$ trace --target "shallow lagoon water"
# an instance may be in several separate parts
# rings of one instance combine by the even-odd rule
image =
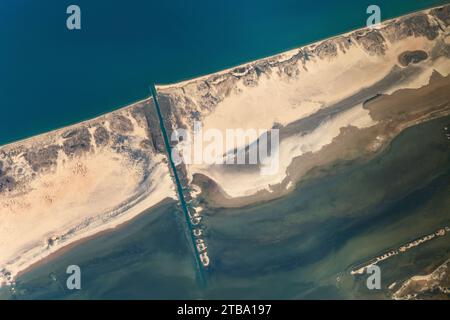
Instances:
[[[194,298],[198,297],[197,290],[195,268],[190,250],[186,244],[183,226],[177,216],[179,214],[177,204],[172,200],[168,200],[115,230],[110,230],[92,239],[82,242],[70,250],[57,256],[19,277],[13,295],[9,287],[0,289],[0,298],[25,299],[59,299],[63,298],[78,299],[90,299],[94,298],[113,299],[137,299]],[[66,271],[67,265],[77,264],[81,269],[82,290],[69,291],[66,286],[67,276]]]
[[[444,135],[443,127],[450,124],[450,116],[427,122],[405,130],[380,154],[368,161],[341,163],[319,176],[299,184],[291,194],[281,199],[250,207],[238,209],[206,209],[204,221],[207,233],[208,250],[212,263],[207,273],[208,283],[203,287],[197,282],[194,259],[187,244],[182,222],[184,218],[173,200],[150,210],[124,226],[85,242],[18,278],[15,296],[6,288],[0,289],[0,298],[30,299],[35,298],[182,298],[190,299],[205,298],[382,298],[386,297],[386,287],[393,282],[405,279],[425,267],[442,263],[449,251],[450,240],[448,236],[437,239],[380,264],[382,271],[382,292],[373,292],[364,287],[365,276],[349,276],[351,267],[375,256],[386,250],[450,224],[450,200],[447,195],[450,191],[450,142]],[[65,268],[71,264],[78,264],[82,270],[82,290],[73,292],[65,289]]]
[[[206,222],[210,232],[209,240],[211,257],[214,262],[211,272],[218,283],[218,289],[211,292],[213,296],[235,297],[237,291],[242,298],[336,298],[372,296],[374,292],[364,291],[354,292],[352,288],[361,277],[355,278],[348,275],[351,266],[367,260],[390,248],[431,232],[450,223],[450,200],[447,195],[450,190],[450,142],[445,138],[443,128],[450,123],[450,118],[446,117],[408,129],[397,137],[386,151],[367,163],[346,163],[332,169],[325,176],[302,183],[287,197],[259,206],[242,209],[213,211]],[[384,273],[387,280],[392,272],[396,271],[395,262],[403,258],[393,257]],[[418,271],[419,265],[411,266],[396,276],[403,278]],[[447,248],[450,241],[447,236],[432,243]],[[427,262],[435,258],[439,261],[442,256],[431,254]],[[414,256],[415,251],[404,256]]]

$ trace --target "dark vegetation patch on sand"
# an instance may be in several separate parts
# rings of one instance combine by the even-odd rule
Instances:
[[[46,147],[35,150],[31,150],[25,153],[24,157],[27,161],[33,170],[33,171],[38,172],[42,170],[45,170],[52,167],[56,165],[59,149],[60,151],[60,146],[56,145],[53,145]]]
[[[122,133],[127,133],[131,131],[133,131],[133,125],[130,119],[122,115],[114,115],[111,121],[110,127],[113,132]]]
[[[88,129],[84,126],[71,130],[63,135],[63,138],[65,138],[63,145],[63,149],[65,153],[69,156],[80,154],[90,151],[91,147],[91,135]]]
[[[435,16],[445,24],[445,26],[446,26],[450,25],[450,6],[444,6],[439,8],[433,9],[431,10],[431,14]]]
[[[3,161],[0,161],[0,193],[8,191],[12,191],[16,185],[16,181],[15,180],[12,176],[8,174],[10,172],[10,168],[5,165]]]
[[[108,132],[105,127],[104,127],[100,125],[95,129],[94,134],[94,136],[95,142],[97,146],[103,146],[108,144],[109,140],[110,137]]]
[[[427,59],[428,58],[428,54],[424,51],[420,50],[415,50],[417,51],[406,51],[400,54],[398,58],[399,61],[402,66],[407,66],[411,63],[415,64]]]
[[[362,45],[366,52],[372,55],[383,55],[386,49],[385,42],[386,42],[383,36],[380,31],[376,30],[372,30],[368,31],[365,30],[360,32],[355,32],[354,38]]]
[[[16,183],[14,178],[10,176],[0,176],[0,193],[7,190],[8,191],[12,191],[14,188]]]

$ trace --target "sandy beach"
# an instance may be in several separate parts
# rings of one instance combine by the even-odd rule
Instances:
[[[0,231],[2,235],[0,246],[1,283],[10,283],[18,273],[64,247],[82,239],[115,227],[131,219],[167,198],[175,198],[175,192],[168,168],[166,156],[156,150],[151,141],[151,136],[144,110],[148,105],[143,101],[95,119],[5,146],[0,149],[0,160],[2,164],[2,180],[9,181],[0,194],[1,203],[0,210]]]

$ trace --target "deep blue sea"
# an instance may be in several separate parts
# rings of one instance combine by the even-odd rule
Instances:
[[[372,0],[323,0],[319,2],[303,0],[194,0],[147,1],[69,0],[1,0],[0,5],[0,145],[91,118],[148,96],[150,83],[169,83],[213,72],[276,53],[363,26],[367,18],[366,9]],[[448,2],[436,0],[383,0],[375,2],[381,7],[382,20],[424,8]],[[81,30],[69,31],[66,27],[66,7],[76,3],[81,9]]]

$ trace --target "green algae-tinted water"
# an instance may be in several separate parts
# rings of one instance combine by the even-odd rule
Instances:
[[[19,278],[14,298],[21,299],[43,298],[303,298],[386,298],[385,291],[368,291],[363,284],[366,278],[349,276],[351,266],[368,259],[393,246],[397,246],[450,223],[450,141],[445,137],[443,127],[450,124],[450,116],[421,124],[406,130],[397,137],[386,151],[366,163],[350,163],[331,169],[328,174],[301,184],[287,197],[260,205],[237,209],[206,210],[204,222],[207,232],[208,252],[212,262],[207,274],[208,283],[206,287],[198,286],[194,261],[182,230],[182,216],[172,201],[153,209],[115,231],[83,243],[66,253]],[[394,281],[402,280],[426,266],[442,263],[449,251],[450,239],[447,235],[380,264],[384,289]],[[82,270],[82,290],[75,292],[64,289],[65,269],[70,264],[79,264]],[[11,297],[9,291],[3,287],[0,297]],[[50,274],[55,274],[59,282],[50,279]]]
[[[0,5],[0,145],[88,119],[148,96],[148,84],[153,83],[169,83],[213,72],[364,26],[367,18],[366,9],[373,2],[368,0],[323,0],[319,2],[303,0],[238,0],[216,1],[204,0],[188,1],[182,0],[158,1],[58,0],[1,0]],[[449,2],[441,0],[379,0],[383,20],[421,9]],[[66,30],[66,7],[74,3],[81,7],[81,31]]]

